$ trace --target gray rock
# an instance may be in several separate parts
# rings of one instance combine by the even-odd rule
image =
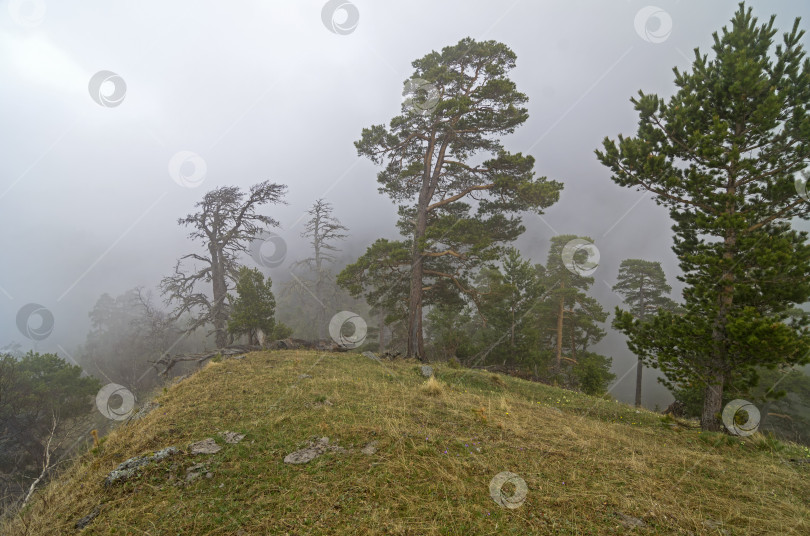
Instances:
[[[362,450],[361,448],[361,453],[365,454],[366,455],[372,455],[376,453],[377,449],[378,442],[376,441],[370,441]]]
[[[199,463],[186,468],[186,474],[185,481],[190,482],[196,479],[207,469],[205,464]]]
[[[284,458],[284,462],[290,464],[303,464],[307,463],[329,451],[345,452],[345,449],[336,445],[329,445],[329,437],[323,437],[315,441],[310,441],[307,447],[291,453]]]
[[[137,469],[153,463],[158,462],[178,452],[177,447],[168,447],[154,453],[153,455],[136,457],[131,458],[118,465],[115,470],[111,471],[107,476],[104,483],[106,487],[118,482],[122,482],[133,476]]]
[[[729,533],[723,528],[723,523],[710,519],[705,519],[702,524],[707,528],[714,532],[718,532],[724,535]]]
[[[301,379],[307,379],[312,378],[312,376],[307,374],[300,374],[298,378]]]
[[[424,377],[428,378],[432,376],[434,372],[431,366],[426,365],[422,365],[421,368],[421,373]]]
[[[193,443],[189,446],[192,454],[214,454],[218,452],[222,449],[215,441],[213,438],[206,438],[206,439]]]
[[[245,436],[244,434],[239,434],[235,432],[225,431],[220,434],[224,439],[226,443],[231,444],[236,444],[240,442]]]
[[[622,513],[617,511],[616,514],[620,519],[621,524],[627,528],[642,527],[646,526],[646,523],[642,520],[638,518],[626,515]]]
[[[75,529],[80,530],[84,529],[88,525],[99,515],[100,511],[99,506],[96,506],[90,513],[82,518],[78,521],[77,521],[75,525]]]
[[[144,417],[153,410],[159,408],[160,404],[154,401],[150,401],[143,405],[139,410],[130,420],[136,420],[140,419]]]

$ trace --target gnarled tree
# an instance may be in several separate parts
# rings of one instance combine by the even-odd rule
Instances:
[[[250,187],[249,192],[244,192],[237,187],[229,186],[220,187],[208,192],[196,205],[199,211],[178,220],[180,225],[193,227],[189,235],[192,240],[203,242],[208,254],[189,253],[180,258],[176,264],[174,274],[161,280],[161,291],[169,305],[175,304],[174,318],[188,313],[191,320],[186,330],[192,331],[209,323],[213,325],[217,347],[227,346],[228,292],[234,287],[238,272],[238,256],[248,251],[249,245],[264,229],[280,225],[275,219],[257,212],[258,208],[267,204],[284,204],[283,197],[287,186],[265,181]],[[210,295],[203,287],[210,283]]]
[[[475,291],[470,278],[476,268],[497,258],[503,245],[515,239],[523,230],[518,213],[531,210],[540,212],[558,199],[562,184],[533,176],[534,160],[531,156],[506,152],[500,140],[527,120],[526,95],[518,91],[507,73],[515,66],[516,55],[505,45],[494,41],[479,42],[466,38],[440,52],[434,51],[413,62],[414,73],[407,83],[401,114],[390,120],[390,126],[378,125],[363,129],[361,139],[355,143],[359,154],[384,167],[378,174],[379,190],[400,205],[400,223],[410,255],[407,355],[424,358],[422,315],[424,292],[444,289],[443,280],[469,296]]]
[[[311,247],[312,255],[295,263],[293,267],[293,277],[289,290],[294,291],[302,298],[302,302],[314,303],[312,307],[306,307],[302,312],[309,310],[314,317],[310,317],[310,322],[314,321],[314,335],[319,339],[325,339],[328,325],[327,312],[334,303],[338,289],[335,284],[334,274],[329,267],[336,261],[335,253],[339,251],[335,243],[346,238],[348,229],[334,216],[332,205],[323,199],[317,199],[307,213],[310,217],[307,221],[301,236],[307,239]],[[295,271],[304,272],[301,277],[295,276]]]

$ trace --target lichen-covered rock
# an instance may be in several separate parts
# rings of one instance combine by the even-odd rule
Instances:
[[[307,447],[289,454],[284,458],[284,462],[290,464],[302,464],[307,463],[328,451],[345,452],[345,449],[336,445],[329,445],[329,437],[323,437],[315,441],[310,441]]]
[[[216,443],[216,441],[212,438],[206,438],[206,439],[190,444],[190,450],[192,454],[214,454],[218,452],[223,448]]]
[[[226,443],[231,444],[236,444],[240,442],[245,436],[244,434],[239,434],[235,432],[225,431],[220,434],[222,436]]]
[[[155,409],[161,406],[158,402],[150,401],[143,405],[139,410],[132,418],[132,420],[137,420],[142,418],[146,416],[150,412]]]
[[[153,455],[133,457],[127,460],[118,465],[115,470],[111,471],[106,477],[104,482],[105,486],[109,486],[115,483],[125,481],[134,475],[137,469],[162,460],[177,453],[178,449],[175,447],[168,447],[157,451]]]

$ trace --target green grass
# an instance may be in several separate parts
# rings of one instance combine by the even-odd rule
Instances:
[[[100,513],[81,534],[197,535],[202,534],[410,534],[507,535],[544,534],[577,535],[628,533],[618,514],[640,518],[647,526],[632,529],[633,534],[810,534],[810,464],[787,464],[786,458],[810,457],[808,450],[758,435],[743,438],[701,433],[691,425],[619,403],[500,375],[434,365],[436,382],[427,386],[415,361],[375,362],[359,355],[285,351],[252,353],[240,361],[223,359],[157,395],[161,406],[141,420],[113,430],[98,454],[87,452],[42,491],[21,514],[0,527],[1,535],[76,534],[73,524],[100,504]],[[125,484],[106,488],[101,483],[108,472],[125,459],[173,445],[181,448],[207,437],[216,437],[223,450],[211,456],[179,455],[147,468]],[[518,474],[529,488],[524,503],[515,509],[503,508],[490,497],[489,481],[503,470]],[[349,449],[346,453],[329,452],[305,465],[285,465],[282,458],[316,435]],[[202,462],[213,475],[184,484],[187,467]],[[240,444],[226,444],[216,433],[227,430],[246,434]],[[371,456],[359,452],[369,441],[377,441],[377,452]]]

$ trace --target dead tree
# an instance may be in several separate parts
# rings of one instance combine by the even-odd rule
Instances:
[[[179,225],[191,227],[190,238],[194,241],[201,241],[207,249],[207,254],[190,253],[183,256],[178,260],[173,274],[163,279],[160,287],[167,304],[175,306],[172,317],[176,319],[185,314],[190,315],[190,322],[186,330],[191,332],[207,324],[212,324],[217,347],[225,347],[228,341],[227,327],[228,313],[228,291],[234,287],[238,269],[238,257],[240,253],[247,253],[250,242],[268,227],[276,227],[280,224],[271,217],[256,213],[259,206],[267,204],[286,204],[282,198],[286,191],[286,186],[265,181],[250,187],[247,193],[233,186],[220,187],[209,192],[195,205],[199,211],[178,220]],[[202,287],[211,284],[210,293]]]
[[[304,279],[294,278],[292,289],[298,291],[307,291],[318,303],[315,312],[316,335],[320,339],[325,338],[327,325],[326,316],[327,311],[326,298],[327,285],[334,280],[328,265],[336,261],[333,253],[339,251],[333,242],[347,238],[348,228],[341,224],[332,214],[333,209],[331,204],[322,199],[317,199],[308,212],[310,218],[307,222],[301,236],[309,239],[313,252],[312,256],[295,263],[293,268],[306,268],[313,274],[311,279]],[[333,295],[337,288],[332,284],[330,289]]]

